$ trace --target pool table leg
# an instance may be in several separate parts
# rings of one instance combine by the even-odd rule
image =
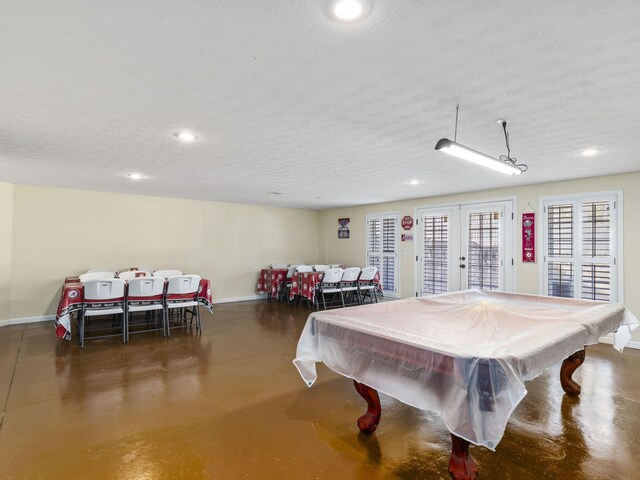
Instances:
[[[586,350],[583,349],[577,352],[576,352],[563,361],[560,371],[560,379],[561,385],[566,394],[570,396],[578,396],[581,391],[581,386],[572,379],[572,375],[577,368],[581,366],[585,359]]]
[[[451,433],[452,444],[452,448],[448,470],[452,479],[455,480],[475,480],[478,472],[478,467],[475,461],[469,451],[470,442],[459,437]]]
[[[372,434],[376,429],[381,417],[381,407],[378,392],[374,389],[364,384],[354,381],[354,385],[357,392],[361,396],[366,400],[368,408],[365,414],[358,418],[357,424],[360,431],[366,434]]]

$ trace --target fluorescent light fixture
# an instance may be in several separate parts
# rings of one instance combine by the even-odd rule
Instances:
[[[138,173],[129,173],[131,174],[127,174],[127,177],[133,180],[139,180],[145,177],[142,175]]]
[[[600,154],[599,150],[595,149],[587,149],[583,151],[582,150],[581,155],[586,156],[593,156],[598,154],[599,152]]]
[[[408,182],[411,185],[418,185],[420,183],[419,180],[418,180],[413,179]]]
[[[446,138],[442,138],[437,143],[435,149],[440,150],[450,155],[470,161],[477,164],[497,171],[509,175],[518,175],[522,173],[522,170],[516,166],[505,162],[452,141]]]
[[[368,15],[370,8],[370,4],[368,0],[329,0],[328,8],[332,16],[337,19],[344,22],[352,22],[360,20]]]
[[[189,142],[193,141],[197,138],[196,137],[193,133],[186,131],[181,131],[183,132],[179,132],[175,133],[175,136],[179,139],[184,142]]]

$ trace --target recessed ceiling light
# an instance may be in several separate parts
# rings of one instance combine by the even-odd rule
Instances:
[[[340,21],[349,22],[353,22],[364,18],[369,12],[370,6],[367,0],[333,0],[329,2],[329,9],[332,15]]]
[[[174,135],[179,139],[182,141],[186,142],[190,142],[194,141],[197,137],[192,133],[187,131],[183,131],[181,132],[176,132]]]
[[[142,175],[138,173],[129,173],[131,174],[127,174],[127,177],[134,180],[139,180],[145,177]]]
[[[595,149],[587,149],[583,151],[582,150],[581,155],[586,156],[593,156],[599,153],[600,153],[600,151]]]
[[[420,183],[419,180],[416,180],[414,179],[407,182],[411,185],[418,185]]]

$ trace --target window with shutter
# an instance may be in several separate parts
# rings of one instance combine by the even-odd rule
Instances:
[[[377,267],[380,274],[384,292],[392,296],[396,296],[398,292],[397,251],[397,236],[398,214],[391,214],[371,215],[367,216],[367,265]]]
[[[559,199],[543,199],[544,254],[543,269],[544,275],[543,279],[544,291],[547,295],[605,301],[620,301],[617,294],[621,290],[619,284],[616,256],[619,250],[617,230],[618,220],[622,215],[618,210],[619,194],[592,194]]]

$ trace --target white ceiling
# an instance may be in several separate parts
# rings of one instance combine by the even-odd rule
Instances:
[[[605,2],[597,0],[478,0],[468,1],[372,0],[372,13],[358,24],[339,24],[326,16],[326,0],[224,0],[48,1],[0,0],[0,181],[231,202],[318,209],[511,186],[640,170],[640,4],[637,0]],[[461,104],[457,141],[494,156],[507,153],[497,118],[509,118],[512,154],[530,170],[519,177],[504,176],[433,150],[439,137],[453,138],[456,102]],[[200,136],[193,144],[182,144],[172,135],[185,127]],[[587,147],[602,149],[602,154],[587,159],[578,153]],[[125,176],[134,170],[149,177],[136,183]],[[407,185],[412,178],[421,182],[418,186]]]

